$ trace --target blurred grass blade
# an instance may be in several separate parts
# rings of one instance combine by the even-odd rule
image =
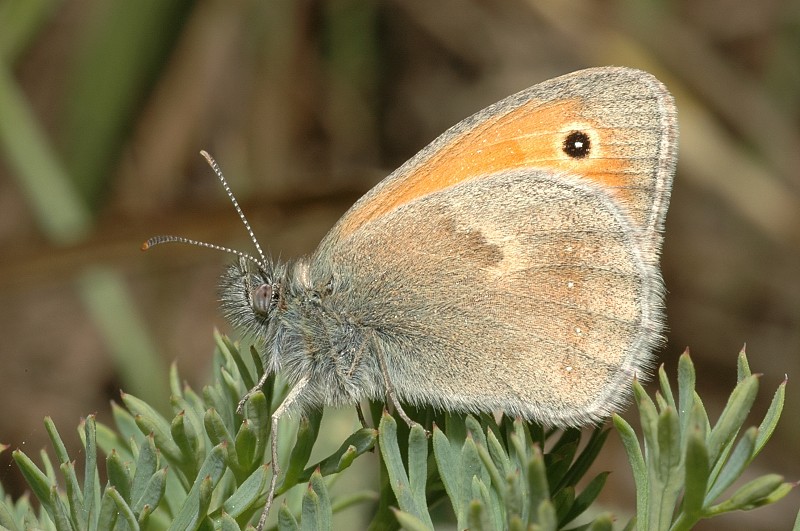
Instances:
[[[11,175],[17,177],[17,182],[31,207],[41,229],[51,241],[58,245],[68,245],[79,241],[89,233],[91,222],[91,215],[79,195],[75,193],[71,180],[53,151],[28,102],[6,64],[0,62],[0,117],[0,146],[11,168]]]
[[[136,105],[141,102],[147,89],[169,56],[173,41],[180,33],[178,29],[184,21],[186,11],[193,4],[188,0],[161,2],[155,1],[137,2],[137,9],[130,9],[129,3],[124,0],[112,0],[92,6],[82,12],[81,41],[71,55],[73,62],[61,129],[66,134],[62,141],[66,165],[78,189],[89,204],[96,204],[104,188],[111,164],[117,155],[125,138],[129,133]],[[103,82],[98,84],[96,78],[97,72],[102,72]]]
[[[6,0],[0,4],[0,18],[3,22],[3,31],[0,35],[0,62],[12,66],[34,40],[53,14],[61,5],[60,0]]]
[[[161,411],[169,411],[168,397],[160,383],[167,383],[169,379],[167,367],[159,354],[159,350],[153,342],[143,319],[130,302],[136,299],[130,292],[123,278],[111,268],[103,267],[91,267],[83,271],[77,280],[83,303],[102,334],[126,389],[141,397]]]

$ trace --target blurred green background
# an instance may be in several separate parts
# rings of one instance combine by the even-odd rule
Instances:
[[[263,244],[284,259],[310,251],[352,201],[449,126],[494,101],[548,78],[592,65],[628,65],[655,73],[677,97],[681,134],[680,159],[667,226],[663,265],[668,292],[669,343],[661,355],[673,375],[678,355],[689,345],[698,368],[698,386],[712,416],[735,383],[735,356],[745,342],[753,371],[764,373],[759,414],[786,373],[790,376],[784,420],[757,465],[793,478],[800,476],[800,381],[800,296],[800,3],[796,0],[566,1],[524,0],[343,0],[335,1],[247,0],[0,0],[0,411],[0,441],[34,452],[47,443],[41,418],[50,414],[67,437],[80,416],[96,411],[105,420],[120,388],[156,403],[166,404],[166,368],[174,359],[193,386],[207,381],[214,326],[229,331],[216,309],[217,277],[229,256],[189,247],[164,247],[142,256],[138,245],[150,235],[171,233],[250,250],[250,243],[224,193],[198,153],[205,148],[219,161]],[[628,463],[614,435],[597,468],[614,470],[602,501],[624,515],[634,504]],[[713,521],[715,529],[788,529],[796,514],[800,496],[795,492],[775,507]],[[19,492],[18,475],[6,452],[0,456],[0,481]]]

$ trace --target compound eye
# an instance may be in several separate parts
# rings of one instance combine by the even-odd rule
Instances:
[[[273,286],[270,284],[262,284],[251,292],[251,301],[253,310],[258,313],[263,314],[268,314],[273,298]]]

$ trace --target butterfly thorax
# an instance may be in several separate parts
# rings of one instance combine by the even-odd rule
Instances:
[[[309,259],[305,258],[293,262],[272,264],[267,269],[247,260],[241,260],[230,266],[222,277],[220,298],[223,312],[233,325],[257,340],[267,369],[274,372],[280,372],[292,386],[303,377],[309,377],[309,382],[298,406],[342,405],[355,403],[362,399],[382,396],[383,391],[377,362],[370,355],[368,332],[343,311],[337,303],[338,288],[330,273],[314,270]],[[267,301],[259,301],[258,296],[270,297]]]

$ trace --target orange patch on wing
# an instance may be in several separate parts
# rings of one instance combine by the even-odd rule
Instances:
[[[571,131],[569,123],[583,123],[593,127],[580,113],[581,100],[573,99],[543,105],[540,101],[532,100],[503,115],[479,123],[451,140],[421,164],[400,175],[389,185],[341,221],[341,235],[347,235],[362,225],[420,197],[448,188],[461,182],[509,169],[524,167],[535,167],[576,173],[591,181],[610,187],[621,201],[631,200],[630,194],[623,187],[626,183],[625,169],[629,164],[625,159],[608,156],[592,157],[598,154],[595,150],[585,159],[571,159],[562,150],[565,133]],[[601,137],[601,145],[591,147],[602,151],[609,141]],[[607,129],[596,129],[598,134],[605,135],[611,132]]]

